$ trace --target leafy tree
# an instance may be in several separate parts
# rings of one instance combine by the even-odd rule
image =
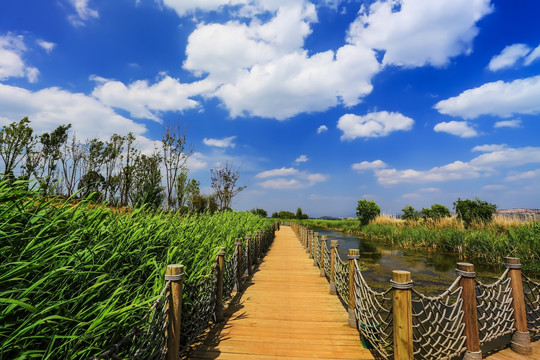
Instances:
[[[32,149],[35,144],[35,140],[33,136],[33,129],[28,125],[30,122],[27,116],[25,117],[18,122],[13,122],[8,125],[2,127],[0,131],[0,157],[3,162],[3,166],[2,179],[10,178],[13,179],[15,178],[13,171],[25,157],[27,153],[32,151]]]
[[[73,135],[71,142],[64,145],[60,159],[62,166],[63,180],[67,193],[65,194],[69,197],[72,196],[76,189],[77,184],[80,179],[82,170],[81,167],[85,155],[85,151],[82,144],[77,139],[75,135]]]
[[[191,210],[197,213],[202,213],[208,210],[212,214],[218,210],[218,204],[214,195],[205,195],[197,194],[193,196]]]
[[[380,207],[372,200],[363,199],[358,201],[358,204],[356,210],[356,214],[362,226],[369,224],[369,222],[373,220],[380,215]]]
[[[83,175],[79,181],[78,187],[80,191],[81,197],[87,198],[92,195],[92,199],[96,201],[101,201],[102,197],[102,191],[105,182],[105,178],[101,174],[94,170],[90,170],[90,171]]]
[[[259,216],[263,218],[265,218],[269,215],[268,214],[264,209],[256,208],[257,209],[252,209],[251,212],[252,213]],[[277,214],[276,212],[275,214]]]
[[[439,220],[443,218],[450,217],[451,213],[449,209],[445,206],[441,204],[433,204],[431,207],[431,217],[435,220]]]
[[[129,132],[127,136],[125,136],[126,151],[124,155],[125,162],[120,175],[120,204],[124,206],[129,205],[130,193],[133,184],[135,173],[135,166],[134,162],[139,154],[139,152],[134,145],[135,137],[132,132]]]
[[[104,174],[105,179],[104,198],[109,198],[110,203],[114,203],[114,196],[118,189],[120,183],[118,174],[114,172],[118,169],[121,162],[123,149],[126,138],[117,134],[113,134],[110,139],[104,144],[101,158],[104,166],[105,176]]]
[[[40,142],[42,146],[41,151],[41,174],[36,176],[39,180],[41,189],[44,193],[48,192],[52,185],[57,179],[53,178],[57,168],[58,162],[61,156],[61,148],[67,141],[69,128],[71,128],[71,124],[66,125],[60,125],[52,133],[45,132],[40,137]]]
[[[406,205],[401,211],[403,212],[403,216],[402,214],[401,219],[406,220],[410,220],[417,221],[419,218],[419,213],[414,207],[410,205]]]
[[[470,227],[475,221],[483,223],[487,223],[491,221],[493,214],[497,209],[497,205],[490,203],[486,201],[482,201],[477,197],[473,200],[467,199],[463,200],[459,199],[453,203],[457,214],[458,219],[462,220],[466,227]]]
[[[142,155],[138,155],[135,161],[135,168],[133,181],[132,202],[135,207],[140,207],[144,205],[148,206],[151,208],[156,209],[160,207],[164,199],[164,187],[160,185],[162,179],[160,169],[161,157],[156,153],[151,156]]]
[[[308,215],[303,213],[301,207],[298,207],[296,213],[295,218],[300,220],[304,219],[308,219],[309,217]]]
[[[271,218],[280,218],[279,215],[280,214],[276,211],[277,212],[273,212],[271,216]]]
[[[216,169],[211,169],[211,185],[214,190],[214,194],[218,203],[220,210],[229,209],[233,198],[248,186],[237,186],[236,184],[239,178],[239,170],[233,168],[233,163],[226,162],[224,167],[220,167]]]

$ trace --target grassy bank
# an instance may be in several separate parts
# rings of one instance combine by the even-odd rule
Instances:
[[[488,263],[501,263],[506,255],[520,258],[524,268],[536,272],[540,272],[540,221],[522,221],[497,217],[488,225],[476,224],[468,229],[464,228],[463,224],[454,218],[450,218],[439,221],[405,221],[384,217],[380,217],[365,227],[360,227],[357,220],[302,220],[302,224],[311,228],[320,228],[347,232],[371,239],[381,240],[402,248],[429,248],[444,252],[461,253],[467,260]]]
[[[227,212],[214,215],[181,216],[165,213],[154,213],[143,210],[136,210],[128,214],[121,214],[113,210],[83,202],[76,204],[70,201],[41,198],[35,193],[0,183],[0,359],[88,359],[122,338],[145,313],[164,285],[163,275],[167,264],[178,263],[185,265],[187,274],[186,281],[192,283],[209,273],[219,247],[226,246],[228,255],[232,253],[235,238],[269,227],[272,222],[249,213]]]

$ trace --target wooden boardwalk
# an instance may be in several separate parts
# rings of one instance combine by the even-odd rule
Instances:
[[[529,359],[531,360],[536,359],[540,359],[540,341],[532,342],[532,348],[533,350],[531,355],[526,356],[520,355],[508,348],[494,354],[485,358],[487,360],[517,360],[524,359],[522,360]]]
[[[234,301],[225,313],[226,321],[211,329],[202,342],[194,346],[188,354],[189,359],[301,359],[374,359],[369,351],[362,347],[357,330],[347,326],[347,312],[342,305],[336,295],[329,295],[329,285],[325,278],[319,276],[319,270],[308,256],[290,227],[282,226],[280,231],[276,232],[276,238],[267,255],[252,279],[251,285],[241,294],[241,298]]]

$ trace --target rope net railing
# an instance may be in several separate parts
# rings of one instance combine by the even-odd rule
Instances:
[[[503,336],[514,332],[514,310],[512,307],[512,302],[510,282],[512,280],[507,276],[510,269],[506,269],[500,278],[491,284],[485,284],[480,281],[475,279],[475,286],[476,292],[479,335],[481,346],[491,341]]]
[[[169,290],[171,281],[167,281],[163,289],[156,300],[153,303],[150,309],[128,335],[112,346],[108,350],[97,356],[92,358],[92,360],[126,359],[157,360],[161,360],[165,359],[167,352],[167,337],[166,330],[169,324],[168,317],[170,298]]]
[[[355,302],[355,313],[357,324],[357,328],[360,333],[364,347],[370,350],[374,357],[379,360],[388,359],[393,358],[393,328],[391,287],[384,291],[380,292],[374,291],[367,283],[363,277],[356,261],[355,262],[354,282]]]
[[[243,276],[251,264],[247,263],[248,248],[243,243],[241,253],[235,250],[229,258],[225,259],[224,253],[220,254],[213,265],[209,274],[196,283],[191,283],[183,279],[183,275],[175,275],[174,280],[168,279],[161,293],[157,296],[150,309],[143,315],[138,323],[126,336],[99,355],[92,358],[92,360],[138,359],[143,360],[162,360],[167,357],[168,349],[168,337],[170,322],[170,310],[173,305],[171,290],[171,283],[180,281],[182,310],[181,315],[180,334],[177,344],[181,354],[185,353],[189,348],[208,327],[217,320],[216,312],[218,297],[218,279],[221,272],[222,282],[221,302],[231,300],[236,284],[242,285],[247,278]],[[275,236],[276,225],[260,233],[258,254],[262,256],[266,252]],[[239,256],[242,256],[242,278],[238,280],[238,272]],[[223,270],[219,270],[219,256],[223,256]],[[251,251],[252,259],[257,255],[254,242]]]
[[[525,304],[525,310],[526,314],[527,326],[531,334],[531,341],[535,341],[540,340],[540,283],[534,281],[525,275],[522,275],[523,281],[524,294]]]
[[[510,258],[506,270],[492,285],[480,282],[473,271],[456,269],[457,276],[454,282],[438,296],[428,296],[416,290],[411,282],[392,282],[392,287],[382,292],[375,291],[368,285],[361,272],[358,261],[354,260],[354,284],[349,286],[349,261],[343,261],[340,257],[338,251],[332,251],[325,241],[322,250],[320,241],[312,249],[316,264],[320,266],[322,256],[324,274],[330,282],[332,275],[332,270],[336,293],[343,304],[353,306],[357,329],[360,333],[363,345],[368,348],[376,359],[389,359],[394,357],[394,319],[393,298],[396,292],[410,290],[411,327],[412,337],[412,356],[416,359],[436,360],[461,358],[465,352],[480,354],[479,348],[499,348],[509,334],[518,334],[514,311],[514,301],[524,301],[527,326],[532,341],[540,340],[540,283],[532,280],[526,276],[522,276],[524,298],[517,300],[513,299],[512,278],[510,271],[522,271],[510,269],[522,269],[518,259]],[[291,226],[302,244],[307,247],[310,243],[307,229],[291,222]],[[349,304],[350,286],[354,289],[354,304]],[[477,335],[466,333],[477,325]],[[457,268],[469,266],[473,269],[473,264],[459,263]],[[476,325],[466,329],[466,321],[473,321]],[[467,315],[466,308],[475,308],[473,315]],[[355,259],[353,255],[349,254],[349,259]],[[513,265],[512,261],[517,261],[517,265]],[[332,259],[334,264],[333,270],[331,264]]]
[[[348,304],[349,300],[349,262],[342,261],[338,253],[338,251],[334,251],[334,273],[336,289],[337,294],[340,299],[344,304]]]
[[[459,275],[454,282],[448,289],[438,296],[432,297],[420,293],[413,288],[412,293],[413,346],[415,359],[448,359],[459,356],[466,351],[464,329],[465,325],[463,322],[464,311],[462,310],[463,300],[461,296],[463,288],[459,285],[461,278]]]

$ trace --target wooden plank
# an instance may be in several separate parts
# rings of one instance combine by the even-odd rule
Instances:
[[[238,302],[225,311],[226,322],[213,328],[201,342],[193,346],[187,357],[191,359],[297,359],[374,359],[369,351],[362,347],[358,331],[348,326],[348,315],[346,309],[335,295],[329,295],[327,280],[320,277],[319,270],[312,262],[289,226],[282,226],[266,258],[262,260],[257,272],[253,275],[252,283],[245,291]]]
[[[522,355],[515,352],[508,348],[485,358],[487,360],[524,360],[528,359],[532,360],[540,359],[540,341],[536,341],[531,343],[532,347],[532,354],[528,355]]]

